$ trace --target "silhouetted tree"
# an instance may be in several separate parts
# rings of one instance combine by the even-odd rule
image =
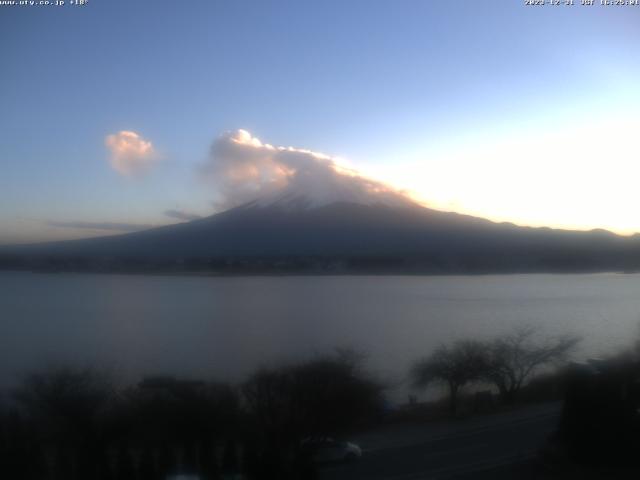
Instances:
[[[123,396],[122,407],[123,415],[128,415],[129,419],[124,422],[130,425],[130,434],[135,442],[153,445],[157,447],[164,445],[180,446],[192,453],[199,442],[211,442],[213,438],[223,439],[237,425],[239,414],[239,404],[237,396],[231,387],[223,383],[184,381],[166,377],[157,377],[144,380],[137,387],[129,389]]]
[[[261,448],[260,463],[263,474],[259,478],[280,478],[294,471],[299,460],[295,458],[298,450],[299,443],[304,437],[341,435],[373,419],[380,410],[383,402],[383,385],[365,373],[355,355],[339,352],[334,355],[319,358],[299,364],[257,372],[244,384],[242,389],[248,412],[253,422]]]
[[[219,472],[216,452],[211,442],[208,440],[201,443],[198,450],[199,468],[201,476],[205,480],[213,480],[219,477]]]
[[[339,352],[335,355],[316,359],[304,363],[271,370],[262,370],[253,375],[243,387],[243,392],[249,411],[259,423],[263,431],[294,439],[312,435],[330,435],[339,434],[349,430],[369,419],[380,410],[383,400],[383,385],[364,372],[354,357]]]
[[[38,441],[37,433],[33,428],[33,424],[26,419],[17,411],[8,409],[0,413],[0,472],[0,476],[9,478],[40,479],[46,475],[46,465],[44,453]]]
[[[455,416],[457,412],[459,391],[465,385],[473,381],[477,381],[486,370],[486,360],[485,347],[481,342],[473,341],[458,341],[449,346],[445,345],[439,346],[433,353],[424,359],[419,361],[412,367],[411,376],[415,387],[425,388],[435,382],[445,384],[449,391],[449,410],[451,415]]]
[[[106,373],[91,369],[58,368],[28,375],[15,393],[18,406],[38,432],[38,440],[41,447],[48,445],[55,448],[53,467],[55,477],[64,478],[96,478],[98,474],[99,458],[105,446],[104,429],[104,415],[114,397],[114,390],[109,377]]]
[[[245,443],[243,451],[243,459],[244,473],[247,479],[254,480],[260,478],[261,470],[260,458],[257,445],[254,439],[248,439]]]
[[[53,478],[57,480],[75,479],[73,463],[70,452],[66,449],[59,447],[55,449],[55,453],[53,459]]]
[[[222,457],[222,468],[221,468],[223,475],[232,475],[237,474],[239,470],[239,466],[237,450],[235,442],[229,439],[224,446]]]
[[[134,461],[132,455],[130,451],[126,445],[121,445],[118,450],[116,458],[116,477],[119,480],[135,480],[136,476],[136,471]]]
[[[493,341],[488,343],[486,350],[485,370],[482,375],[484,379],[494,384],[497,388],[502,399],[506,403],[513,403],[522,386],[533,375],[535,371],[544,366],[564,361],[581,339],[576,336],[565,335],[544,339],[538,338],[538,330],[534,327],[527,326],[518,328],[511,333],[502,336]]]
[[[145,448],[142,452],[140,456],[139,475],[139,480],[158,480],[162,477],[158,474],[155,460],[153,452],[149,448]]]
[[[108,453],[106,449],[102,449],[99,453],[96,464],[97,476],[96,475],[97,480],[116,480],[111,462]]]
[[[169,444],[165,444],[160,448],[159,455],[159,469],[161,478],[165,478],[172,474],[176,474],[178,469],[178,463],[175,450],[168,445]]]

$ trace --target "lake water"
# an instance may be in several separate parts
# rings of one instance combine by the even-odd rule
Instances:
[[[271,365],[331,351],[336,346],[352,346],[369,354],[368,366],[390,381],[402,382],[411,363],[432,350],[437,344],[459,338],[488,338],[522,324],[539,325],[545,334],[574,333],[585,336],[577,357],[596,356],[630,344],[640,335],[640,274],[447,276],[355,276],[211,277],[68,274],[47,274],[0,272],[0,386],[9,386],[25,372],[51,365],[90,365],[109,368],[127,382],[146,374],[169,374],[239,381],[260,365]]]

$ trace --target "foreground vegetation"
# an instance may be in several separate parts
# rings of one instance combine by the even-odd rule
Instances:
[[[43,479],[130,479],[143,480],[162,479],[173,473],[198,474],[205,479],[230,478],[241,472],[244,479],[309,479],[315,477],[315,466],[310,455],[301,446],[303,439],[317,437],[344,437],[355,431],[373,426],[386,417],[385,386],[364,369],[364,357],[350,350],[337,350],[332,354],[301,363],[257,371],[240,385],[159,377],[147,378],[137,384],[121,387],[108,375],[97,370],[72,368],[47,370],[31,374],[0,403],[0,469],[8,478]],[[415,384],[424,387],[438,381],[447,385],[449,393],[449,413],[456,415],[462,389],[470,384],[493,385],[506,405],[515,403],[539,369],[563,361],[579,341],[573,337],[559,337],[542,341],[533,329],[522,329],[488,342],[461,340],[438,348],[429,356],[414,365],[411,374]]]
[[[429,356],[416,362],[410,372],[414,385],[419,388],[424,388],[434,383],[445,384],[449,393],[449,411],[452,416],[457,415],[459,392],[466,385],[472,383],[493,385],[504,404],[513,404],[524,385],[540,370],[551,365],[557,365],[565,361],[580,341],[579,337],[568,335],[542,339],[534,327],[522,327],[490,341],[468,340],[459,340],[450,345],[441,345]]]
[[[340,351],[333,355],[296,365],[258,371],[238,388],[215,382],[184,381],[163,377],[148,378],[133,387],[117,388],[108,376],[95,370],[57,369],[30,375],[0,408],[0,471],[10,479],[161,479],[172,473],[196,473],[207,479],[223,478],[241,471],[246,479],[313,479],[315,466],[300,448],[300,442],[304,437],[338,435],[372,423],[383,406],[383,386],[363,371],[357,356],[349,352]]]

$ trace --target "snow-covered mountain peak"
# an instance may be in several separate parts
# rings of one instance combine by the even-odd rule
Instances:
[[[366,186],[345,182],[341,184],[333,184],[328,189],[326,184],[319,186],[309,185],[308,188],[294,188],[290,186],[268,194],[250,203],[251,206],[263,208],[270,207],[277,207],[290,211],[315,209],[338,203],[349,203],[370,206],[380,205],[393,208],[406,208],[420,206],[406,195],[377,184],[367,184]]]

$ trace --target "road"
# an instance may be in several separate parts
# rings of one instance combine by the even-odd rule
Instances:
[[[474,478],[524,478],[536,452],[556,426],[560,411],[560,403],[551,403],[526,408],[510,412],[454,421],[419,425],[391,425],[352,439],[363,448],[363,455],[360,460],[351,464],[330,465],[321,469],[319,479],[324,480],[362,479],[373,480],[400,480]]]

